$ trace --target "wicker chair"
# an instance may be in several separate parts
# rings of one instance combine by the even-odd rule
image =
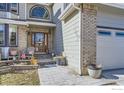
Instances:
[[[8,60],[13,59],[11,60],[15,60],[19,59],[19,53],[17,48],[10,48],[9,51],[9,55]]]
[[[24,59],[22,60],[29,59],[27,60],[31,59],[31,58],[34,54],[35,48],[31,47],[27,48],[26,48],[20,51],[20,59]]]
[[[30,47],[28,48],[27,49],[27,53],[28,59],[31,59],[32,56],[34,56],[35,48],[34,47]]]
[[[26,47],[25,49],[20,50],[20,60],[24,60],[28,57],[26,57],[27,51]]]

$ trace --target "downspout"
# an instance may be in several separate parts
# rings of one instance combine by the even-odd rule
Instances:
[[[82,44],[82,40],[81,42],[82,36],[82,5],[80,3],[79,7],[74,4],[76,3],[73,3],[73,7],[79,11],[79,24],[80,36],[79,44],[80,56],[79,60],[80,62],[80,75],[82,75],[82,61],[81,63],[82,59],[81,57],[83,56],[81,56],[82,48],[81,50]]]

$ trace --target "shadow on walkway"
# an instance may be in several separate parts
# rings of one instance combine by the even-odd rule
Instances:
[[[123,75],[124,77],[124,68],[120,69],[116,69],[108,70],[103,71],[103,75],[102,73],[103,78],[108,79],[119,79],[119,76],[117,75]]]
[[[39,65],[39,68],[46,68],[57,67],[56,64],[51,64],[53,65]]]

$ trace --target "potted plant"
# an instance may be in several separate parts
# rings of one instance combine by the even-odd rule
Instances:
[[[31,61],[32,66],[33,65],[37,65],[38,62],[37,59],[33,58],[35,57],[33,56],[30,61]]]
[[[101,65],[93,64],[89,64],[88,67],[88,72],[89,76],[93,77],[94,78],[100,78],[101,76],[102,70],[102,66]]]
[[[66,66],[67,65],[66,61],[66,57],[62,56],[57,56],[52,59],[55,60],[58,65]]]

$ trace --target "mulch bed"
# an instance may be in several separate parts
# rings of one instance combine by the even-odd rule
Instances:
[[[0,77],[0,85],[40,85],[39,77],[38,74],[38,70],[36,69],[32,70],[16,70],[16,71],[4,74],[1,74]]]

